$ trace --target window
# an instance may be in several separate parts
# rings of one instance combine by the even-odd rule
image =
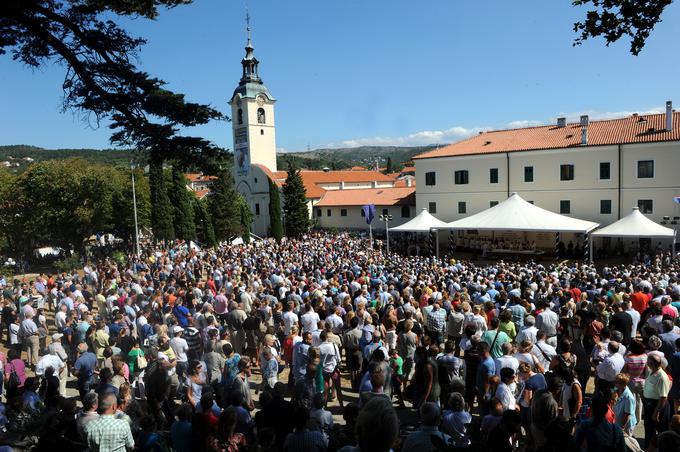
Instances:
[[[264,129],[262,129],[260,131],[262,136],[263,134],[264,136]]]
[[[652,214],[653,212],[653,200],[638,200],[638,207],[641,213],[646,214]]]
[[[466,212],[466,202],[458,202],[458,213],[461,214],[465,214]]]
[[[361,217],[365,217],[366,215],[366,214],[363,208],[362,208],[360,212],[361,212]]]
[[[327,209],[327,216],[330,217],[331,215],[331,209]]]
[[[560,180],[563,181],[569,181],[574,179],[574,165],[570,164],[562,164],[564,165],[560,165]]]
[[[316,211],[316,215],[317,217],[321,217],[322,215],[322,210],[319,208],[317,208]]]
[[[600,203],[600,213],[603,214],[611,214],[612,212],[612,204],[611,200],[601,200]]]
[[[454,176],[454,181],[456,185],[468,184],[469,180],[469,174],[467,170],[458,170],[460,171],[455,171]]]
[[[607,180],[611,179],[611,166],[610,162],[600,162],[600,172],[599,179],[602,180]]]
[[[489,171],[489,183],[493,184],[497,184],[498,182],[499,177],[498,176],[498,168],[491,168]]]
[[[382,211],[382,215],[388,215],[389,213],[388,209],[387,208],[383,208]]]
[[[348,216],[347,215],[347,209],[341,209],[340,215],[344,217]]]
[[[255,215],[258,216],[260,215],[260,207],[259,203],[256,203],[255,206]]]
[[[429,213],[434,214],[436,214],[437,210],[437,206],[436,202],[429,202],[428,209]]]
[[[427,186],[434,186],[436,183],[436,173],[434,172],[427,172],[425,175],[426,180],[425,182]]]
[[[409,206],[403,206],[401,209],[401,217],[404,218],[409,218],[410,216],[410,210]]]
[[[570,208],[570,200],[561,200],[560,203],[560,214],[570,214],[571,209]]]
[[[534,180],[534,170],[533,166],[525,166],[524,169],[524,182],[533,182]]]
[[[637,162],[637,178],[654,178],[654,160],[642,160]]]
[[[497,205],[498,205],[499,202],[497,201],[490,201],[489,205],[491,206],[489,207],[493,207]]]
[[[257,113],[257,118],[258,124],[265,124],[266,122],[265,114],[265,110],[262,108],[258,108]]]
[[[238,115],[238,123],[239,125],[243,124],[243,111],[240,107],[238,110],[237,117]]]

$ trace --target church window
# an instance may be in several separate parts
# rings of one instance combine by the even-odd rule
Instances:
[[[238,110],[237,116],[238,114],[238,123],[239,125],[243,124],[243,111],[240,107]]]
[[[258,108],[257,113],[257,119],[259,124],[264,124],[266,123],[265,110],[262,108]]]
[[[255,206],[255,212],[256,216],[259,216],[260,214],[260,207],[259,203],[256,203]]]

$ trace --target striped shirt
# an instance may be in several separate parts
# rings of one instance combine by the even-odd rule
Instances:
[[[644,376],[643,376],[646,365],[647,359],[647,354],[642,354],[640,355],[628,355],[624,357],[626,368],[627,373],[630,377],[631,381],[640,382],[644,382]]]

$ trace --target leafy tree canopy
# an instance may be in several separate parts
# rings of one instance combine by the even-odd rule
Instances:
[[[580,45],[587,39],[601,36],[605,38],[607,46],[625,36],[630,38],[630,52],[634,55],[638,55],[643,48],[652,30],[661,20],[661,16],[667,6],[671,4],[673,0],[573,0],[573,6],[587,6],[591,8],[586,14],[585,20],[574,24],[574,31],[579,34],[573,45]]]
[[[142,38],[131,36],[111,19],[114,15],[155,19],[161,9],[187,4],[192,0],[5,0],[0,3],[0,55],[11,53],[12,58],[34,69],[52,62],[65,65],[66,72],[63,84],[63,107],[80,113],[92,124],[98,125],[101,120],[109,120],[112,131],[111,142],[148,152],[157,159],[178,159],[192,163],[199,156],[216,156],[224,151],[202,138],[177,134],[180,127],[190,127],[225,118],[219,111],[209,106],[186,101],[184,95],[165,89],[165,82],[138,69],[134,63],[140,48],[145,42]]]

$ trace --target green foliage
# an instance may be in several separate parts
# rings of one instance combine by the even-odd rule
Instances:
[[[162,165],[159,161],[152,161],[149,167],[149,181],[151,196],[151,221],[154,238],[157,240],[173,240],[175,237],[175,233],[173,221],[173,210],[167,192],[164,173]]]
[[[203,246],[211,247],[216,245],[217,241],[216,242],[215,234],[212,223],[212,219],[208,209],[206,201],[195,198],[192,203],[193,208],[196,233],[198,239]]]
[[[196,231],[194,221],[194,215],[192,201],[195,197],[192,191],[187,189],[187,181],[178,164],[174,164],[172,168],[172,174],[171,185],[168,194],[172,207],[174,220],[175,236],[180,239],[187,240],[192,240],[196,238]]]
[[[385,174],[390,174],[394,172],[395,172],[395,168],[393,164],[392,159],[390,156],[388,156],[386,165]]]
[[[283,235],[283,227],[281,215],[281,206],[280,195],[278,187],[272,180],[268,178],[270,205],[269,203],[270,225],[270,233],[273,238],[279,243]]]
[[[298,237],[307,232],[310,226],[309,214],[307,205],[306,190],[304,186],[300,172],[293,164],[289,164],[287,173],[287,177],[282,189],[284,198],[285,231],[287,236],[292,237]]]
[[[90,164],[80,159],[45,161],[32,165],[23,173],[13,179],[8,179],[6,174],[0,173],[0,191],[2,195],[1,206],[4,214],[0,218],[0,233],[6,240],[10,251],[26,256],[36,247],[45,245],[60,246],[66,249],[81,249],[83,240],[98,232],[110,233],[123,238],[130,238],[133,230],[131,184],[129,169]],[[137,187],[138,207],[140,226],[148,226],[150,205],[148,185],[140,172]]]
[[[119,250],[115,250],[111,255],[111,259],[116,262],[119,266],[122,266],[126,264],[127,258],[125,253]]]
[[[60,260],[55,261],[54,266],[58,272],[69,272],[83,268],[83,263],[79,254],[74,252],[70,257],[66,257]]]
[[[673,0],[573,0],[572,5],[577,6],[592,5],[592,9],[587,11],[585,20],[574,24],[573,30],[579,34],[573,45],[580,45],[587,39],[601,36],[605,38],[607,46],[625,36],[630,37],[630,52],[634,55],[638,55],[643,48],[652,30],[661,20],[661,16],[665,9],[671,4]]]
[[[225,118],[220,112],[209,106],[186,101],[184,95],[167,90],[165,82],[138,69],[135,65],[139,51],[145,41],[129,34],[117,24],[120,18],[157,18],[160,8],[170,8],[191,2],[189,0],[33,0],[3,2],[0,24],[0,55],[10,53],[14,59],[32,68],[36,68],[55,63],[65,66],[66,72],[63,84],[63,107],[81,114],[92,125],[106,119],[113,132],[110,142],[147,151],[155,160],[176,159],[194,163],[198,157],[215,156],[225,153],[222,149],[199,137],[179,135],[177,131]]]
[[[215,237],[220,242],[228,239],[240,233],[239,222],[239,214],[236,203],[238,193],[235,191],[233,179],[229,170],[225,169],[217,173],[217,179],[213,181],[211,188],[211,193],[208,198],[208,208],[212,221]]]
[[[240,193],[236,193],[236,198],[234,202],[238,216],[238,233],[243,239],[245,243],[249,243],[250,239],[250,228],[253,221],[253,214],[248,204],[245,199]]]

